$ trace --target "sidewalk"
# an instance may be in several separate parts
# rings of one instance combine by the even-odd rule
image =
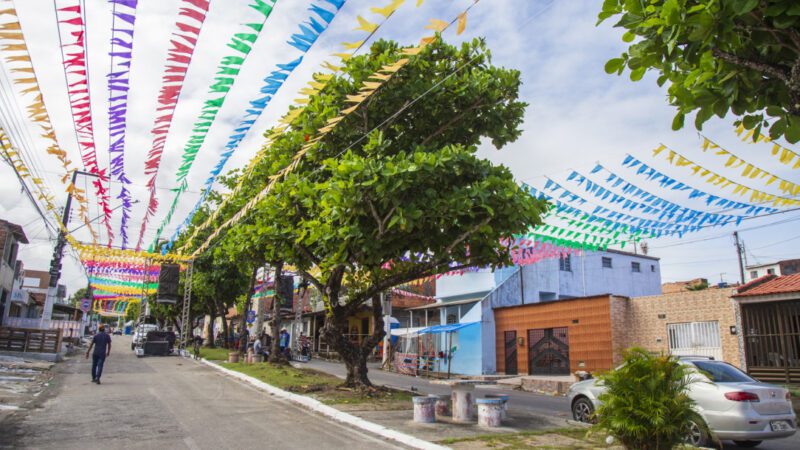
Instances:
[[[477,386],[477,395],[492,394],[509,395],[509,420],[501,427],[492,432],[537,431],[565,427],[569,418],[569,403],[565,397],[554,397],[515,390],[497,385]],[[439,422],[435,425],[421,425],[412,423],[412,405],[408,404],[408,410],[392,411],[369,411],[364,409],[364,405],[354,405],[346,411],[370,421],[376,422],[425,439],[434,441],[447,437],[459,437],[483,434],[487,434],[487,428],[479,428],[475,425],[456,425]],[[423,394],[450,394],[450,387],[434,384],[426,379],[382,371],[377,364],[369,364],[369,377],[373,383],[393,388],[413,391]],[[318,370],[342,378],[346,375],[344,364],[319,360],[313,360],[307,363],[292,362],[297,367]]]

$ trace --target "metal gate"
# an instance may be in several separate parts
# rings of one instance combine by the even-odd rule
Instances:
[[[781,383],[800,383],[800,301],[784,301],[741,305],[744,346],[748,372],[754,377],[762,381]]]
[[[560,328],[538,329],[528,330],[528,340],[529,344],[528,355],[528,360],[529,364],[528,373],[532,375],[570,375],[568,327],[562,327]]]
[[[671,354],[679,356],[707,356],[719,361],[723,359],[720,336],[719,322],[715,321],[709,321],[705,322],[692,322],[668,324],[667,327],[669,343],[669,350]]]
[[[505,374],[510,375],[515,375],[518,373],[517,362],[516,331],[504,331],[505,351]]]

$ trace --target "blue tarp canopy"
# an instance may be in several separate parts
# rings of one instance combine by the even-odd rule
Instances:
[[[457,331],[465,327],[480,323],[476,321],[477,322],[458,323],[454,324],[438,325],[422,329],[423,330],[418,331],[419,334],[430,334],[447,333]]]

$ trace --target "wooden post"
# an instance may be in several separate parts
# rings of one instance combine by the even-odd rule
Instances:
[[[59,353],[61,348],[62,340],[62,330],[58,330],[57,332],[56,339],[56,344],[55,353]]]

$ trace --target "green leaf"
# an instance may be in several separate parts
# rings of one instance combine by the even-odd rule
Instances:
[[[682,113],[678,113],[674,118],[672,124],[672,128],[673,130],[677,130],[682,129],[684,125],[685,115]]]
[[[623,42],[629,43],[633,41],[635,39],[636,35],[636,34],[631,31],[627,31],[629,32],[624,33],[622,37]]]
[[[748,13],[754,9],[759,4],[759,0],[727,0],[734,12],[738,15],[743,15]]]
[[[647,69],[647,67],[639,67],[639,68],[632,70],[630,75],[630,79],[633,81],[638,81],[642,79]]]
[[[800,120],[796,119],[791,119],[787,116],[788,124],[784,136],[786,140],[793,144],[800,142]]]
[[[605,72],[609,74],[615,73],[620,70],[624,63],[625,62],[623,58],[614,58],[607,61],[605,65]]]

